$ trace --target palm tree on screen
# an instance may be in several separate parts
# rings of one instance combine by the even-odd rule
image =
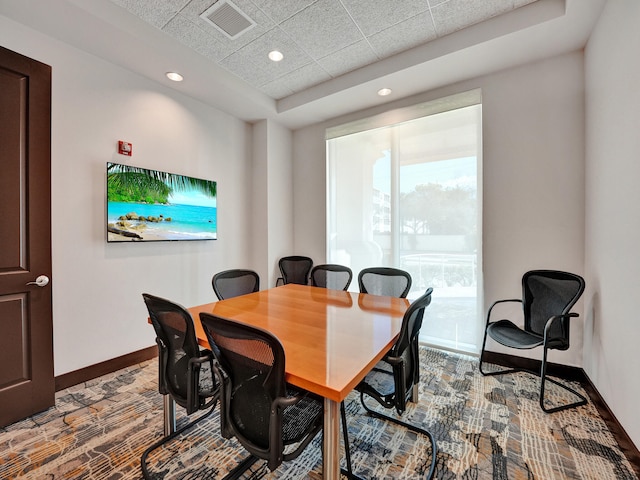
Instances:
[[[108,193],[111,201],[140,201],[148,203],[168,203],[168,197],[173,192],[197,190],[211,197],[215,197],[217,192],[216,182],[175,174],[125,165],[109,163],[107,170]]]

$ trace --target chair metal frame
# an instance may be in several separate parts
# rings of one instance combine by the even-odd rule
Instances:
[[[203,328],[214,353],[214,371],[220,385],[221,394],[220,407],[221,429],[223,437],[228,438],[235,437],[250,454],[246,461],[258,459],[266,460],[269,470],[274,471],[282,462],[292,460],[299,456],[323,427],[323,402],[310,393],[285,384],[285,353],[281,343],[274,335],[264,329],[240,323],[203,312],[200,317]],[[232,408],[232,394],[237,394],[241,385],[244,389],[248,384],[245,378],[241,384],[234,384],[233,376],[235,371],[232,361],[241,359],[255,368],[262,364],[261,355],[267,356],[272,355],[272,365],[263,364],[262,368],[267,371],[263,386],[266,397],[271,399],[267,433],[268,446],[260,445],[239,427],[234,416],[239,414],[239,410]],[[304,404],[316,408],[316,417],[306,418],[307,410],[288,415],[297,415],[310,423],[302,430],[298,429],[292,439],[285,440],[283,427],[286,423],[287,408],[298,404],[304,409]],[[233,359],[223,352],[232,348],[229,344],[229,339],[237,345],[252,341],[261,346],[258,353],[252,350],[247,357],[240,350],[232,352]],[[293,444],[297,446],[285,453],[285,447]],[[240,364],[238,369],[246,369],[248,365]],[[236,478],[229,475],[224,479]]]
[[[431,302],[432,288],[428,288],[423,295],[411,303],[404,315],[400,333],[397,341],[380,363],[390,365],[391,370],[374,366],[375,374],[389,375],[393,376],[394,389],[391,393],[383,394],[367,383],[367,377],[355,387],[360,394],[361,403],[370,416],[394,423],[417,433],[424,435],[430,440],[432,451],[432,460],[425,478],[429,480],[434,476],[437,457],[437,444],[432,433],[423,428],[377,411],[369,407],[365,401],[365,396],[371,397],[385,408],[395,408],[398,414],[402,415],[406,409],[407,401],[418,402],[418,384],[420,379],[418,338],[423,319],[425,309]],[[341,405],[341,411],[347,468],[342,469],[342,473],[351,479],[361,479],[352,470],[344,401]],[[410,359],[409,366],[413,371],[407,372],[407,367],[405,359],[408,354]]]
[[[541,409],[547,413],[552,413],[588,404],[587,398],[572,388],[552,378],[547,375],[547,365],[548,349],[567,350],[569,347],[569,330],[570,320],[580,315],[570,311],[579,299],[585,288],[584,279],[578,275],[566,272],[551,270],[533,270],[525,273],[522,278],[523,299],[505,299],[496,301],[488,308],[484,337],[479,362],[479,371],[484,376],[492,376],[518,372],[526,372],[540,377],[540,383],[539,402]],[[541,334],[533,332],[530,325],[530,310],[533,299],[528,285],[529,279],[535,276],[539,276],[559,280],[564,280],[576,282],[577,287],[574,295],[566,301],[564,308],[556,314],[549,317]],[[520,349],[531,349],[543,346],[543,353],[540,371],[517,367],[509,368],[488,372],[483,369],[483,365],[486,349],[487,334],[499,343],[508,347]],[[509,302],[520,302],[523,308],[525,325],[521,327],[517,326],[508,320],[491,321],[491,316],[495,306]],[[547,381],[553,383],[577,397],[577,401],[549,408],[545,404],[545,385]],[[516,329],[529,335],[529,342],[525,344],[518,344],[515,340],[511,342],[501,341],[499,334],[494,333],[494,329],[498,330],[505,327],[512,331]],[[562,336],[554,336],[552,332],[560,331]]]
[[[143,298],[147,307],[151,322],[157,335],[156,342],[158,346],[159,378],[159,392],[163,395],[170,395],[175,402],[186,410],[187,415],[210,408],[207,412],[168,435],[164,436],[147,448],[141,456],[141,469],[144,479],[151,478],[147,465],[148,455],[155,450],[210,416],[215,410],[216,404],[219,398],[219,392],[213,378],[213,353],[209,350],[199,350],[192,317],[186,309],[180,305],[163,298],[144,293]],[[174,389],[171,383],[167,381],[166,374],[171,355],[168,337],[169,333],[159,318],[160,310],[177,314],[184,321],[185,349],[190,358],[187,365],[187,391],[186,396]],[[213,391],[201,391],[199,386],[201,366],[208,363],[210,367]]]

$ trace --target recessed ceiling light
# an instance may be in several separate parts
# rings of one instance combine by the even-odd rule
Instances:
[[[272,61],[277,62],[281,61],[283,58],[283,54],[279,51],[275,50],[270,52],[269,52],[268,56]]]
[[[178,82],[182,81],[183,80],[183,76],[180,74],[176,72],[167,72],[166,74],[167,78],[173,81]]]
[[[392,92],[392,90],[388,88],[383,88],[379,90],[378,90],[377,94],[380,96],[387,96],[391,94]]]

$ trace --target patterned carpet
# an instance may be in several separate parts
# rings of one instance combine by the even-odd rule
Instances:
[[[426,348],[421,348],[422,379],[419,404],[412,406],[403,418],[424,426],[435,434],[438,445],[436,479],[491,479],[638,479],[593,404],[562,412],[545,415],[538,406],[538,379],[526,373],[484,378],[478,372],[477,359]],[[157,363],[153,360],[57,393],[56,407],[0,430],[0,479],[142,479],[139,462],[142,451],[162,434],[162,400],[157,391]],[[394,425],[366,416],[356,396],[352,394],[346,403],[354,471],[363,477],[373,479],[422,479],[430,461],[430,447],[424,438]],[[218,432],[217,410],[213,416],[150,457],[150,470],[157,478],[178,479],[219,479],[245,455],[236,442],[222,439]],[[319,435],[298,459],[269,472],[261,461],[244,478],[283,479],[321,478],[321,439]],[[179,421],[185,421],[178,408]]]

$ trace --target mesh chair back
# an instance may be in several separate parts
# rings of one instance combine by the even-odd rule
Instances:
[[[543,336],[545,325],[551,316],[557,315],[568,314],[583,293],[585,286],[584,279],[577,275],[565,272],[548,270],[537,270],[524,273],[522,281],[523,293],[524,325],[525,330]],[[554,322],[549,332],[549,339],[553,339],[549,348],[562,349],[569,349],[569,327],[570,323],[568,319],[564,318],[559,321]]]
[[[219,300],[222,300],[259,291],[260,284],[260,280],[258,275],[255,271],[242,269],[232,269],[215,274],[212,279],[212,286],[215,293]]]
[[[311,274],[311,285],[336,290],[347,290],[351,282],[353,274],[351,269],[345,266],[333,264],[324,264],[313,267]]]
[[[224,422],[223,429],[230,429],[242,444],[248,449],[257,447],[265,450],[269,448],[269,428],[270,414],[273,400],[285,395],[285,359],[283,347],[277,338],[268,332],[251,326],[245,325],[208,314],[201,314],[201,321],[211,347],[224,372],[229,378],[231,387],[223,389],[223,396],[221,422]]]
[[[375,267],[363,269],[358,276],[359,288],[361,293],[365,293],[403,298],[406,298],[412,283],[412,279],[409,273],[399,269],[387,267]]]
[[[311,258],[304,256],[289,256],[283,257],[279,260],[279,267],[285,285],[290,283],[297,284],[307,285],[308,283],[309,274],[313,265],[313,261]]]
[[[407,400],[411,397],[413,385],[419,383],[419,333],[421,328],[426,307],[430,305],[433,288],[428,288],[425,293],[413,302],[411,304],[404,314],[400,333],[398,339],[391,350],[389,356],[398,358],[402,358],[402,363],[403,367],[394,373],[396,377],[395,381],[396,387],[396,408],[401,414],[406,407]]]
[[[187,406],[188,388],[188,372],[190,359],[200,357],[200,352],[195,333],[195,329],[191,315],[181,306],[168,300],[145,293],[143,297],[149,313],[151,321],[155,331],[160,351],[159,391],[163,394],[170,394],[178,404],[190,411],[192,406]],[[190,387],[198,389],[197,385]]]

